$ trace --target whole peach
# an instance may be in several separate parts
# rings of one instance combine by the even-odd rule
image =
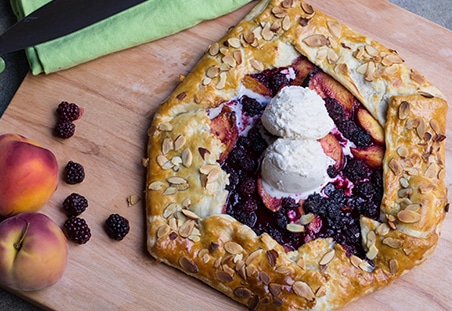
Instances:
[[[62,276],[65,270],[67,262],[68,249],[67,240],[62,230],[47,216],[41,213],[21,213],[6,219],[0,223],[0,283],[5,286],[16,290],[31,291],[43,289],[56,283]]]
[[[40,146],[36,143],[20,135],[14,134],[5,134],[0,136],[0,215],[5,216],[9,216],[17,214],[21,212],[33,212],[39,210],[43,205],[47,203],[57,188],[59,177],[58,163],[54,154],[49,150]]]

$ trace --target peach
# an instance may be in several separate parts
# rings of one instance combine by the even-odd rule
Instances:
[[[282,206],[282,198],[277,198],[270,195],[265,189],[263,185],[262,178],[258,178],[257,181],[257,190],[266,208],[272,211],[272,212],[276,212],[280,210]]]
[[[18,290],[29,291],[41,290],[54,284],[63,276],[67,263],[68,247],[66,238],[62,230],[47,216],[41,213],[21,213],[6,219],[0,223],[0,284],[9,288]]]
[[[309,88],[316,91],[323,99],[328,98],[333,98],[337,100],[342,106],[347,117],[351,117],[355,103],[355,99],[353,95],[343,86],[333,78],[327,74],[321,71],[319,71],[310,78],[309,83]]]
[[[218,137],[225,146],[225,149],[220,156],[220,162],[224,160],[228,155],[233,148],[238,137],[238,129],[236,125],[236,117],[234,112],[230,111],[230,108],[224,106],[219,115],[211,120],[211,132]]]
[[[5,216],[9,216],[17,214],[21,212],[33,212],[38,210],[47,203],[57,188],[59,177],[58,163],[54,154],[49,150],[40,146],[36,143],[20,135],[14,134],[5,134],[0,136],[0,174],[1,178],[0,187],[0,215]]]
[[[363,129],[368,131],[375,143],[382,145],[384,145],[385,140],[384,131],[383,127],[380,124],[367,110],[363,108],[359,108],[356,113],[356,117],[359,123]]]
[[[350,148],[351,152],[354,156],[355,157],[362,160],[371,167],[374,168],[378,168],[382,166],[385,151],[384,147],[383,147],[379,145],[371,145],[371,146],[359,148]]]
[[[344,167],[345,161],[343,150],[339,142],[333,134],[330,133],[318,140],[320,143],[326,155],[335,160],[334,168],[335,168],[338,173]]]

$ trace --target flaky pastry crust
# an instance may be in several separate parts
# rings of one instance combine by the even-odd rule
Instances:
[[[442,94],[416,70],[409,68],[394,50],[389,49],[316,10],[305,2],[294,0],[261,0],[246,17],[217,43],[211,45],[199,62],[157,111],[149,131],[146,200],[148,232],[148,251],[157,259],[201,280],[251,309],[260,310],[333,310],[389,284],[395,279],[426,259],[437,243],[441,224],[446,212],[447,192],[444,180],[445,170],[445,133],[447,104]],[[383,163],[384,177],[384,193],[379,221],[361,216],[361,230],[367,257],[375,266],[353,255],[348,257],[343,247],[330,239],[316,239],[289,253],[267,234],[257,235],[249,228],[222,212],[227,195],[228,176],[217,163],[226,146],[210,130],[209,108],[214,108],[236,96],[245,75],[276,67],[287,66],[301,53],[349,90],[385,128],[386,150]]]

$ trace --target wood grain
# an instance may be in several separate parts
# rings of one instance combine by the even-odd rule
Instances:
[[[143,195],[145,172],[139,160],[145,155],[146,130],[158,105],[177,85],[180,74],[187,74],[211,42],[223,36],[228,28],[238,22],[252,7],[254,2],[233,13],[213,21],[206,22],[173,36],[95,60],[72,69],[46,76],[27,76],[0,122],[0,133],[15,132],[31,138],[55,152],[61,168],[70,160],[83,163],[87,177],[83,183],[71,186],[61,183],[51,201],[42,211],[50,216],[60,225],[65,219],[60,203],[73,191],[88,197],[89,207],[83,215],[91,227],[93,236],[86,245],[70,245],[69,264],[63,279],[51,288],[38,292],[16,294],[46,309],[61,310],[243,310],[246,309],[200,282],[153,260],[145,251],[145,214],[142,202],[132,207],[127,206],[127,196],[134,194]],[[452,86],[452,32],[438,26],[382,0],[339,0],[333,1],[311,0],[311,4],[399,52],[409,65],[421,71],[451,99]],[[391,286],[349,305],[343,310],[452,310],[452,300],[447,290],[452,279],[452,219],[447,217],[443,227],[443,233],[437,249],[428,261],[398,280]],[[83,117],[76,122],[76,135],[68,140],[56,140],[51,134],[55,119],[54,110],[61,100],[74,102],[86,109]],[[102,224],[109,214],[119,212],[131,221],[131,233],[122,242],[113,242],[104,233]],[[452,158],[451,142],[447,141],[447,159]],[[452,129],[451,124],[446,131],[448,135]],[[448,173],[447,185],[452,181]]]

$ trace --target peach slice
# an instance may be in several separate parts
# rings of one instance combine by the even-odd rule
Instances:
[[[296,76],[294,81],[293,84],[298,85],[302,85],[307,77],[312,73],[313,73],[316,67],[313,63],[311,63],[308,59],[304,57],[300,57],[300,58],[296,60],[294,64],[292,66],[296,72]]]
[[[211,120],[211,133],[217,136],[220,140],[225,146],[225,150],[221,153],[219,161],[221,162],[227,157],[229,153],[233,148],[235,144],[239,134],[238,129],[236,125],[236,118],[235,113],[228,108],[224,106],[222,110],[218,116]]]
[[[331,158],[335,161],[334,168],[339,172],[343,167],[345,163],[345,159],[342,147],[339,142],[333,134],[330,133],[323,137],[324,138],[319,139],[319,141],[325,154]]]
[[[324,72],[320,71],[311,77],[308,87],[316,91],[323,99],[328,98],[334,98],[343,106],[346,116],[350,118],[352,114],[355,103],[355,98],[347,89],[334,79]]]
[[[271,90],[268,88],[263,84],[249,75],[247,75],[242,79],[242,83],[245,88],[263,96],[270,97],[272,94]]]
[[[377,145],[371,145],[371,146],[360,148],[351,148],[351,151],[354,156],[355,157],[362,160],[368,165],[373,168],[378,168],[382,166],[385,150],[383,146]]]
[[[370,134],[374,142],[378,144],[383,145],[385,141],[384,130],[378,121],[364,108],[360,107],[356,112],[356,118],[360,126]]]
[[[258,177],[260,178],[257,178],[257,191],[261,198],[263,203],[264,203],[265,207],[274,212],[276,212],[281,209],[282,205],[282,198],[277,198],[272,196],[265,190],[263,185],[262,178]]]

